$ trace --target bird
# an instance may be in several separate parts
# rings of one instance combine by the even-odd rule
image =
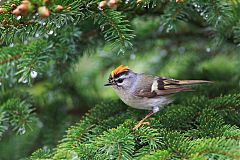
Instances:
[[[138,129],[142,124],[150,124],[144,121],[151,116],[159,111],[161,107],[162,107],[174,101],[172,95],[176,94],[176,93],[193,91],[194,90],[185,86],[189,86],[206,83],[211,83],[211,81],[201,80],[179,80],[163,77],[145,74],[143,73],[137,73],[131,70],[128,66],[120,65],[111,72],[107,83],[103,86],[109,86],[113,88],[116,93],[125,104],[131,107],[138,109],[148,110],[151,112],[145,116],[139,123],[134,126],[134,130]]]

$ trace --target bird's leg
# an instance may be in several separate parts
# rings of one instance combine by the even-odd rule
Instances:
[[[149,122],[144,122],[144,121],[155,113],[159,111],[160,108],[156,106],[157,107],[153,107],[151,112],[147,115],[146,116],[145,118],[144,118],[136,125],[135,126],[133,129],[134,130],[138,129],[142,124],[148,124],[149,126]]]
[[[140,122],[136,125],[135,126],[133,129],[134,130],[138,129],[142,124],[150,124],[148,122],[144,122],[145,120],[154,114],[153,110],[152,112],[151,112],[147,115],[146,115],[145,119],[144,117],[141,121],[138,121]]]

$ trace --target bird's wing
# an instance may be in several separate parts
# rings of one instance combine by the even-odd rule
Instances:
[[[138,81],[136,86],[134,95],[141,97],[145,97],[152,98],[159,96],[161,96],[170,95],[175,93],[182,92],[193,91],[192,89],[188,88],[187,88],[184,86],[191,85],[205,83],[209,83],[209,81],[199,80],[177,80],[168,78],[160,77],[156,77],[149,75],[144,75],[142,74],[138,76],[144,76],[144,78],[139,77]]]

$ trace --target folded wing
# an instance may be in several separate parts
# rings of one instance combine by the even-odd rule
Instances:
[[[135,95],[140,97],[144,97],[153,98],[158,96],[162,96],[169,95],[180,92],[194,91],[193,89],[185,87],[188,86],[206,83],[211,83],[210,81],[200,80],[178,80],[167,78],[160,77],[156,77],[145,75],[144,74],[145,78],[140,78],[140,80],[145,80],[143,81],[139,81],[137,86],[138,86],[135,90]]]

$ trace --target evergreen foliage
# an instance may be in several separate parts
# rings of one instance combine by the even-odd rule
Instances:
[[[139,130],[133,131],[132,127],[136,122],[137,117],[131,108],[125,111],[128,116],[123,117],[118,114],[114,114],[119,105],[119,101],[115,106],[110,103],[106,103],[97,106],[90,111],[80,123],[69,129],[65,137],[51,154],[53,159],[70,159],[74,158],[81,159],[148,159],[146,158],[156,159],[161,157],[171,159],[209,159],[213,158],[222,159],[238,159],[240,155],[239,150],[239,137],[240,129],[236,126],[232,126],[225,122],[221,114],[225,110],[235,108],[239,108],[239,94],[208,100],[201,98],[196,100],[192,99],[186,104],[173,105],[166,108],[150,122],[152,126],[142,126]],[[109,124],[105,121],[99,123],[103,118],[114,120],[110,117],[115,117],[121,125],[115,128],[102,127]],[[179,110],[187,105],[189,109],[192,113],[190,117],[183,114],[176,114],[182,112],[186,110]],[[109,109],[109,113],[102,116],[102,109]],[[40,154],[38,158],[43,159],[45,155]],[[95,120],[95,115],[98,115],[99,120]],[[218,108],[220,104],[221,107],[225,105],[224,109]],[[33,154],[32,160],[35,156],[39,151]],[[223,103],[216,103],[221,99]],[[190,121],[191,117],[195,117],[194,120]],[[231,105],[226,101],[232,101]],[[196,104],[202,104],[198,108]],[[231,117],[231,114],[226,115]]]
[[[11,129],[15,131],[19,134],[24,134],[26,130],[26,128],[28,128],[30,123],[34,121],[33,113],[33,109],[30,102],[25,101],[27,100],[21,100],[20,98],[16,98],[18,97],[8,99],[4,102],[3,95],[3,97],[1,99],[0,97],[2,103],[0,109],[1,109],[0,124],[0,139],[7,130]]]
[[[236,0],[137,0],[115,0],[113,8],[108,0],[104,6],[100,6],[100,0],[69,0],[65,1],[55,0],[5,0],[0,2],[0,153],[0,159],[16,159],[25,158],[30,160],[65,159],[97,160],[114,159],[123,160],[191,159],[195,160],[214,159],[240,159],[240,57],[239,53],[240,37],[240,1]],[[214,81],[212,85],[195,87],[196,92],[176,95],[174,103],[164,107],[156,114],[149,119],[150,125],[143,125],[137,130],[132,129],[137,122],[146,115],[147,111],[132,109],[116,99],[115,94],[102,87],[113,67],[125,63],[132,67],[134,71],[141,72],[179,79],[202,79]]]

